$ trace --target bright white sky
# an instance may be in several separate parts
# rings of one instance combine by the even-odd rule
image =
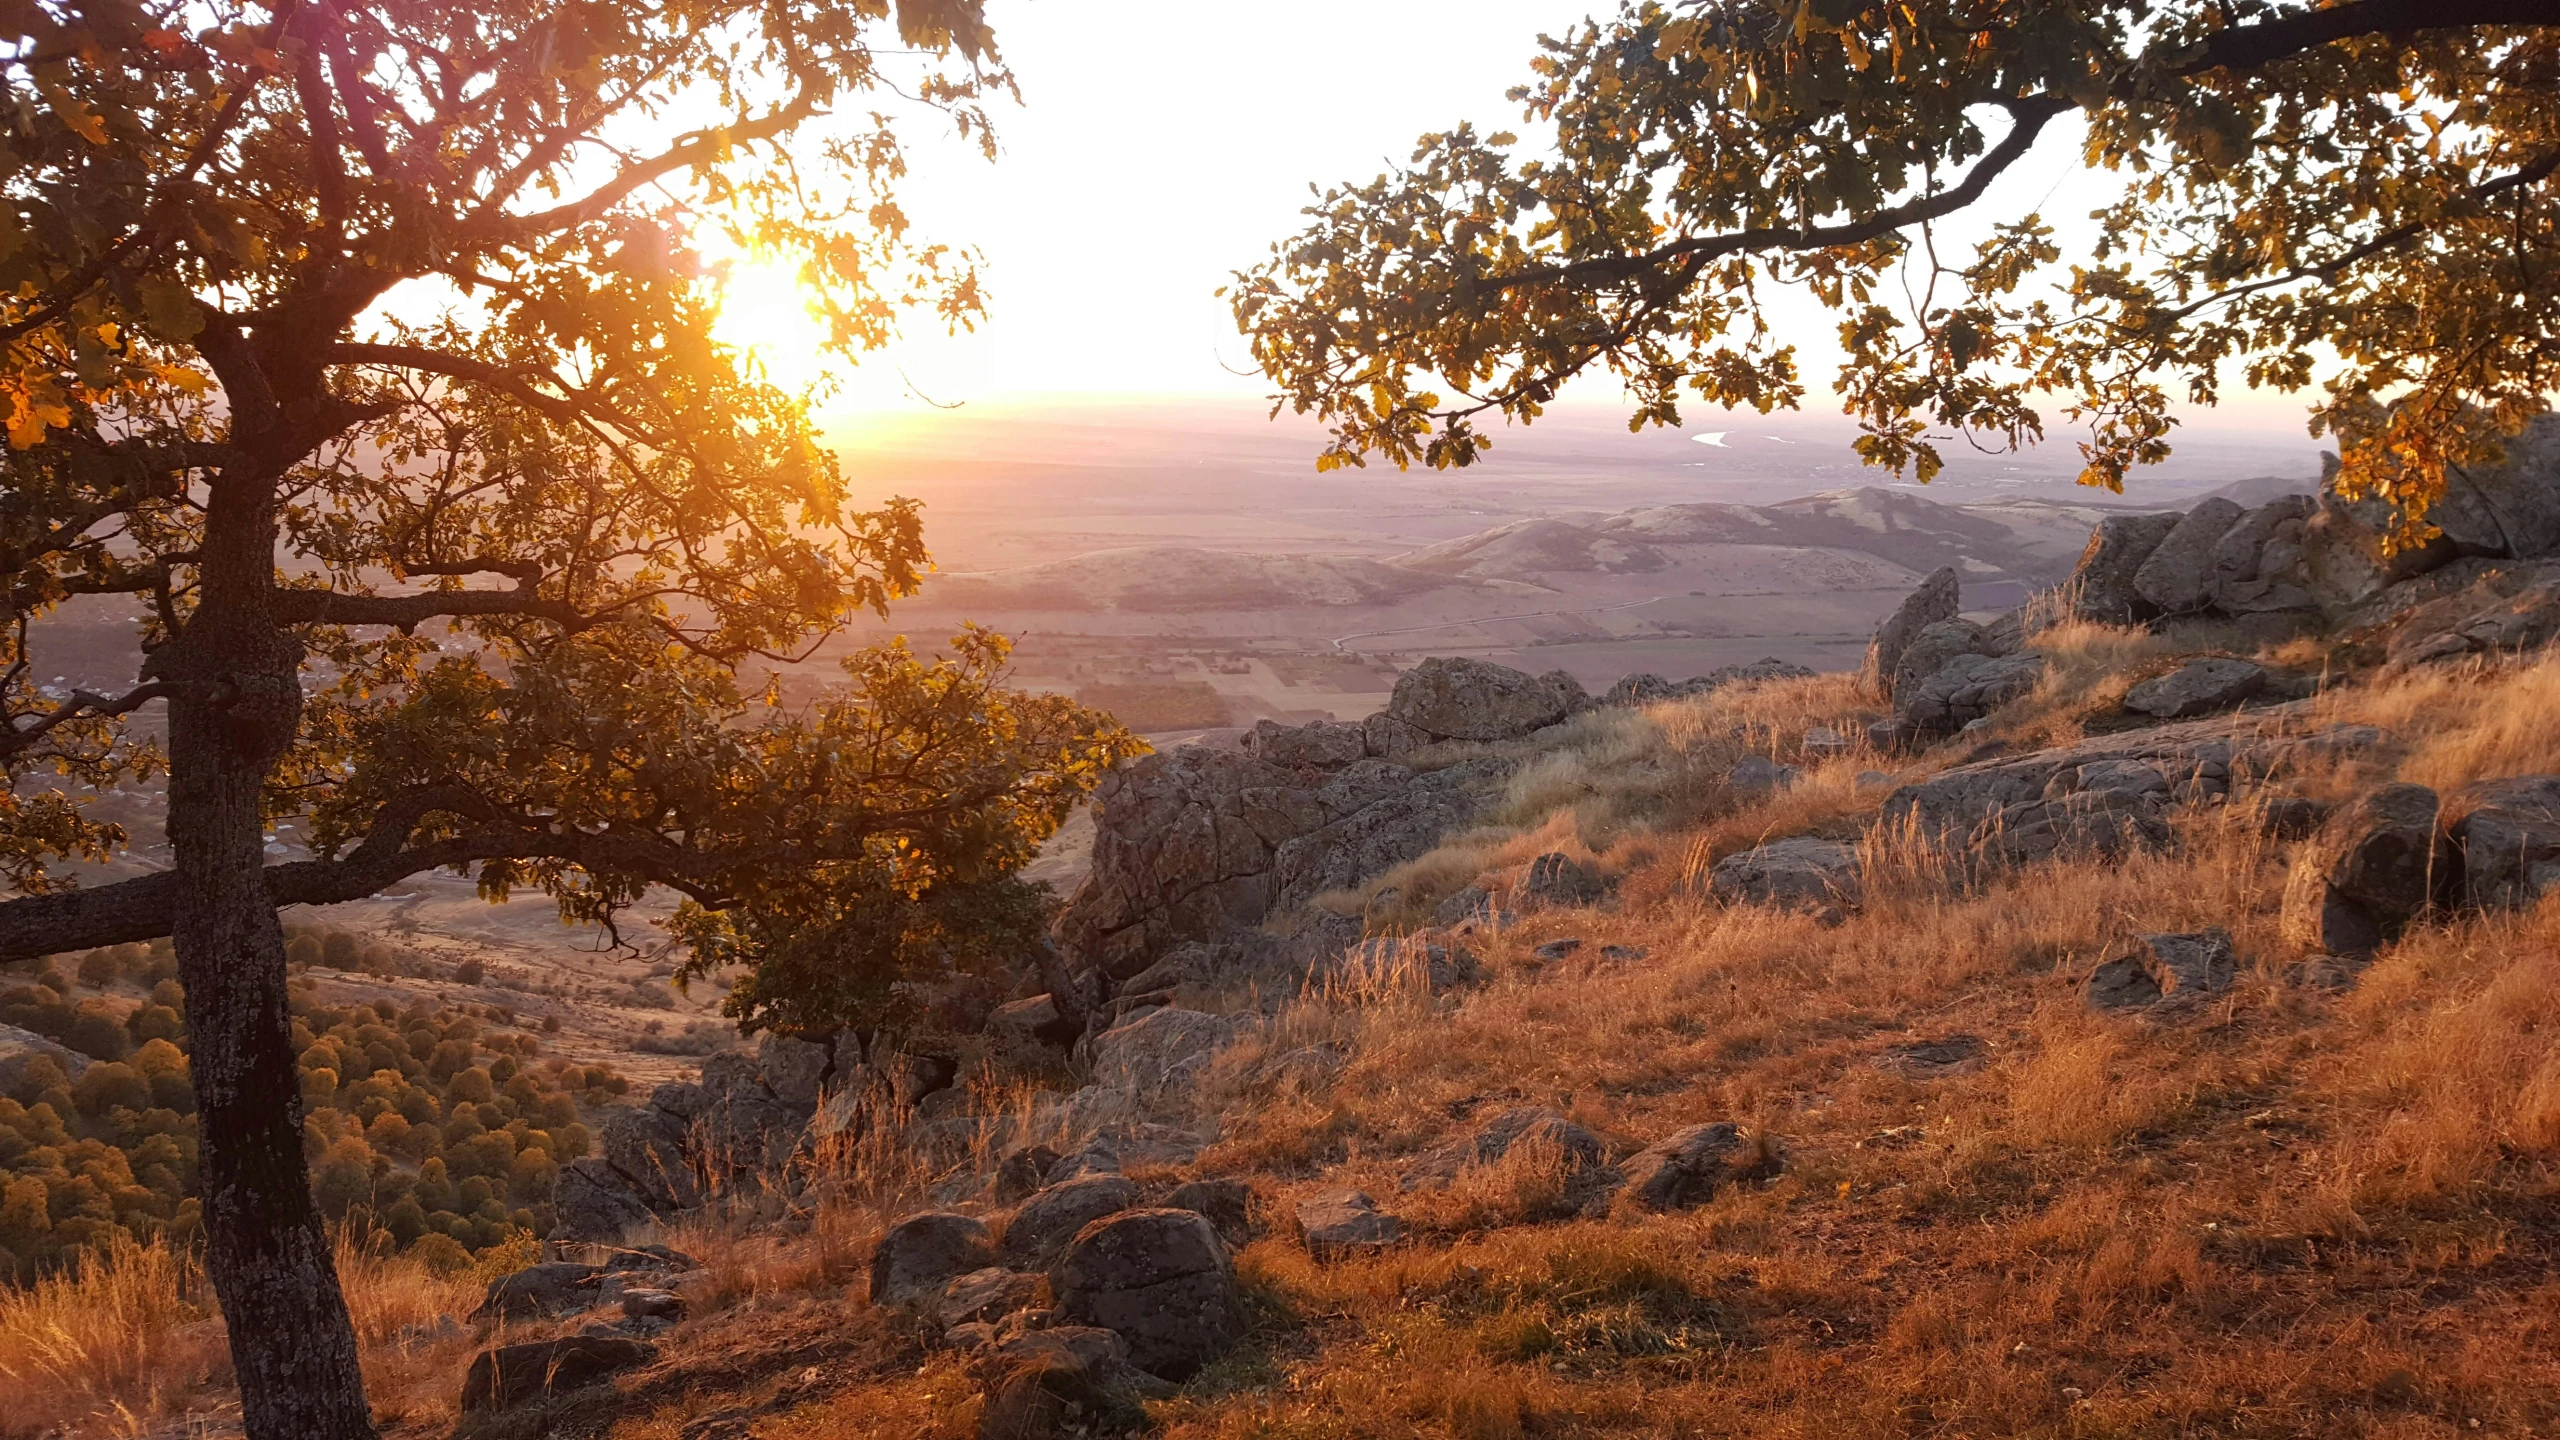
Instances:
[[[1072,393],[1123,398],[1264,394],[1260,377],[1231,375],[1247,354],[1216,288],[1299,226],[1308,183],[1368,178],[1409,153],[1415,135],[1470,118],[1486,129],[1520,128],[1504,90],[1526,77],[1537,34],[1570,26],[1595,8],[1585,0],[1305,0],[1281,7],[1180,0],[992,0],[999,42],[1022,81],[1023,106],[995,112],[1003,157],[991,166],[928,124],[909,131],[916,158],[906,203],[923,234],[981,247],[988,259],[993,320],[973,334],[947,339],[925,318],[893,350],[864,363],[828,408],[837,424],[858,427],[860,415],[923,409],[915,395],[995,407]],[[2105,178],[2081,174],[2073,137],[2058,132],[1993,191],[1983,213],[2012,216],[2037,207],[2066,228],[2107,196]],[[783,275],[740,274],[731,302],[732,338],[758,345],[778,378],[793,382],[808,374],[811,327]],[[1805,375],[1818,387],[1831,371],[1833,320],[1809,304],[1788,331],[1805,350]],[[2300,430],[2301,403],[2274,399],[2223,407],[2219,423]],[[1576,399],[1613,403],[1615,388],[1596,384]]]

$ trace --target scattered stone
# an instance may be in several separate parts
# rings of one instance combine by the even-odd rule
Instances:
[[[1495,916],[1498,909],[1490,892],[1483,885],[1471,884],[1446,898],[1436,907],[1434,918],[1439,925],[1450,926],[1478,920],[1488,920]]]
[[[830,1047],[799,1038],[768,1031],[761,1036],[755,1074],[778,1101],[803,1113],[814,1110],[820,1099],[820,1090],[833,1061]]]
[[[621,1291],[620,1300],[622,1312],[627,1318],[677,1320],[684,1316],[686,1308],[684,1299],[674,1292],[653,1288],[634,1288]]]
[[[1687,1127],[1649,1145],[1623,1164],[1625,1202],[1640,1209],[1660,1212],[1692,1207],[1706,1201],[1717,1189],[1755,1171],[1763,1162],[1758,1148],[1728,1121]]]
[[[998,1267],[986,1267],[952,1279],[944,1287],[935,1308],[946,1327],[975,1323],[992,1323],[1038,1303],[1042,1289],[1042,1277]]]
[[[1089,1222],[1136,1207],[1141,1199],[1136,1184],[1115,1173],[1081,1177],[1052,1185],[1025,1200],[1005,1225],[1000,1252],[1007,1264],[1028,1267],[1047,1265]]]
[[[1050,1171],[1061,1158],[1055,1150],[1044,1144],[1030,1143],[1011,1146],[1000,1155],[995,1170],[993,1188],[998,1203],[1008,1203],[1027,1197],[1047,1184]]]
[[[1894,784],[1896,776],[1881,770],[1870,769],[1859,772],[1853,779],[1856,786],[1860,790],[1889,786]]]
[[[1978,1036],[1956,1035],[1890,1045],[1870,1062],[1876,1067],[1914,1079],[1942,1078],[1979,1068],[1986,1055],[1986,1046]]]
[[[2176,670],[2136,684],[2127,692],[2122,703],[2126,710],[2165,719],[2184,719],[2234,708],[2262,695],[2271,677],[2265,668],[2243,660],[2220,657],[2207,657],[2188,662]]]
[[[1648,954],[1648,950],[1644,947],[1611,944],[1602,946],[1599,953],[1602,959],[1614,962],[1624,962],[1644,959]]]
[[[1550,852],[1534,858],[1521,887],[1521,897],[1528,903],[1553,906],[1582,906],[1594,903],[1606,894],[1605,884],[1597,872],[1559,852]]]
[[[1801,771],[1794,767],[1781,765],[1767,757],[1754,755],[1745,757],[1734,765],[1727,777],[1727,786],[1741,794],[1764,795],[1791,788],[1801,776]]]
[[[2481,909],[2530,907],[2560,879],[2560,777],[2535,775],[2477,782],[2447,797],[2441,818],[2454,866],[2445,889],[2460,902]]]
[[[1207,1217],[1229,1247],[1241,1246],[1251,1235],[1252,1188],[1247,1182],[1231,1179],[1203,1179],[1184,1183],[1166,1194],[1161,1201],[1162,1208],[1189,1210]]]
[[[2106,516],[2094,529],[2068,586],[2078,618],[2114,625],[2131,625],[2156,613],[2135,588],[2135,576],[2184,517],[2175,511],[2155,514]]]
[[[2301,840],[2317,832],[2329,820],[2333,808],[2325,802],[2308,797],[2284,795],[2266,795],[2254,801],[2247,812],[2247,823],[2260,835],[2281,841]]]
[[[1594,1170],[1606,1161],[1606,1147],[1597,1135],[1549,1107],[1521,1106],[1507,1109],[1484,1122],[1467,1138],[1421,1157],[1404,1172],[1399,1184],[1406,1190],[1447,1188],[1467,1167],[1489,1165],[1502,1159],[1518,1144],[1532,1141],[1554,1146],[1568,1171]]]
[[[2122,1011],[2187,1000],[2228,990],[2236,979],[2237,967],[2232,937],[2221,929],[2200,932],[2139,935],[2129,952],[2099,965],[2093,973],[2086,990],[2088,1003],[2099,1010]]]
[[[1857,906],[1861,897],[1860,862],[1855,846],[1808,837],[1793,837],[1728,856],[1714,864],[1709,873],[1709,892],[1725,905],[1753,905],[1812,911]]]
[[[1911,639],[1892,678],[1890,694],[1898,700],[1908,696],[1914,686],[1935,675],[1961,656],[1991,656],[1989,637],[1982,626],[1958,617],[1930,624]]]
[[[1534,948],[1533,955],[1540,961],[1559,961],[1570,957],[1583,947],[1584,942],[1578,938],[1567,937],[1543,943]]]
[[[1077,1236],[1051,1274],[1060,1309],[1069,1320],[1113,1330],[1128,1344],[1130,1361],[1140,1369],[1180,1382],[1230,1346],[1240,1332],[1242,1318],[1231,1263],[1209,1219],[1189,1210],[1153,1209],[1127,1212],[1095,1222]]]
[[[1410,936],[1370,938],[1345,951],[1339,973],[1358,984],[1377,990],[1393,990],[1420,978],[1430,994],[1442,994],[1479,982],[1483,969],[1471,951],[1429,931]]]
[[[901,1221],[886,1232],[875,1249],[871,1264],[869,1298],[875,1303],[890,1303],[911,1295],[938,1291],[952,1278],[995,1265],[997,1256],[986,1226],[976,1218],[952,1212],[926,1212]]]
[[[483,1414],[536,1398],[557,1395],[601,1381],[611,1375],[653,1361],[657,1348],[645,1342],[623,1337],[582,1335],[494,1347],[477,1355],[466,1373],[460,1406],[463,1415]]]
[[[1851,752],[1855,747],[1851,740],[1832,727],[1817,726],[1807,729],[1802,740],[1802,749],[1806,755],[1818,758],[1831,758]]]
[[[1115,1431],[1127,1429],[1139,1416],[1126,1389],[1115,1381],[1126,1360],[1100,1366],[1048,1331],[1036,1337],[1024,1336],[1029,1353],[1013,1353],[1012,1346],[998,1347],[992,1361],[976,1430],[976,1440],[1061,1440],[1102,1427]]]
[[[1386,1249],[1402,1241],[1405,1231],[1401,1219],[1381,1211],[1365,1192],[1347,1188],[1324,1191],[1299,1202],[1294,1208],[1302,1240],[1309,1254],[1320,1260],[1338,1258],[1348,1254]]]
[[[1936,623],[1956,619],[1960,609],[1961,580],[1958,571],[1950,565],[1932,572],[1880,625],[1868,649],[1861,678],[1866,687],[1890,700],[1905,651],[1922,631]]]
[[[1072,1042],[1079,1028],[1072,1018],[1062,1014],[1053,996],[1045,993],[1004,1004],[996,1008],[988,1022],[986,1032],[991,1039],[1025,1050],[1043,1046],[1063,1046]]]
[[[495,1278],[487,1285],[482,1303],[469,1316],[474,1323],[560,1317],[590,1309],[603,1302],[599,1284],[605,1272],[600,1265],[547,1261]]]
[[[2428,907],[2436,881],[2450,873],[2450,847],[2442,844],[2437,827],[2439,804],[2436,792],[2421,786],[2398,784],[2383,787],[2337,814],[2297,851],[2283,899],[2280,923],[2284,940],[2303,951],[2360,958],[2374,953]]]

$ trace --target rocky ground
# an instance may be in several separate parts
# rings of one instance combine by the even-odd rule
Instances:
[[[1955,571],[1926,581],[1877,632],[1862,676],[1755,666],[1681,682],[1640,675],[1595,698],[1569,679],[1450,659],[1407,672],[1383,713],[1162,753],[1115,777],[1101,799],[1089,875],[1011,997],[939,1042],[778,1040],[663,1088],[581,1164],[580,1248],[492,1287],[400,1421],[408,1432],[646,1436],[1280,1436],[2531,1435],[2560,1423],[2551,1341],[2560,1111],[2560,832],[2558,471],[2547,421],[2500,472],[2462,477],[2437,543],[2388,552],[2374,516],[2336,495],[2103,521],[2067,588],[2015,611],[1967,614]]]

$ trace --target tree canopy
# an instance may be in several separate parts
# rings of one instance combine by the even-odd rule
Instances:
[[[1479,417],[1533,421],[1573,377],[1612,373],[1634,396],[1633,424],[1677,423],[1682,405],[1795,407],[1807,393],[1796,344],[1771,321],[1771,296],[1793,287],[1837,313],[1845,360],[1835,380],[1867,461],[1933,477],[1945,435],[2011,448],[2044,437],[2049,409],[2082,432],[2083,481],[2119,489],[2132,468],[2165,459],[2176,404],[2212,404],[2236,385],[2309,392],[2313,429],[2339,437],[2347,489],[2392,499],[2416,535],[2448,465],[2484,457],[2560,389],[2560,191],[2560,8],[2546,0],[1971,0],[1919,5],[1848,0],[1645,0],[1547,41],[1516,101],[1555,137],[1551,154],[1525,157],[1517,136],[1464,126],[1422,138],[1405,168],[1322,192],[1308,227],[1231,287],[1232,307],[1281,403],[1331,424],[1325,463],[1469,464],[1487,444]],[[2086,164],[2122,179],[2089,253],[2066,256],[2045,216],[1979,216],[1985,193],[2050,131],[2083,127]],[[1934,229],[1961,220],[1981,239],[1942,252]]]
[[[804,709],[781,704],[755,670],[797,659],[914,587],[927,562],[916,505],[858,499],[815,434],[806,396],[777,387],[717,332],[728,255],[782,256],[846,355],[884,341],[907,316],[966,326],[983,308],[975,257],[913,237],[895,195],[906,166],[892,112],[925,113],[992,148],[981,106],[1012,86],[977,0],[685,0],[631,7],[572,0],[19,0],[0,39],[11,103],[0,140],[0,419],[8,435],[0,513],[0,768],[1,959],[170,936],[183,986],[202,1141],[204,1235],[254,1438],[370,1435],[347,1318],[308,1189],[277,906],[351,899],[433,866],[469,869],[489,896],[540,889],[575,919],[608,920],[653,884],[680,891],[699,960],[762,964],[782,919],[826,913],[856,929],[1013,895],[1003,882],[1133,740],[1102,715],[1003,690],[1003,642],[972,631],[939,660],[894,646],[854,655],[843,686]],[[140,680],[123,693],[44,694],[29,661],[45,617],[94,596],[127,597]],[[167,772],[169,868],[87,887],[62,883],[62,861],[111,853],[125,837],[83,810],[83,790]],[[313,855],[270,860],[266,825],[307,815]],[[892,963],[909,951],[852,942],[794,965]],[[166,707],[165,745],[133,724],[145,707]]]

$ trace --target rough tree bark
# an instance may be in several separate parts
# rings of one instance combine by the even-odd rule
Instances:
[[[261,787],[295,736],[301,713],[300,645],[272,619],[274,524],[272,478],[232,474],[214,485],[200,566],[200,607],[178,640],[152,658],[155,673],[180,685],[170,712],[169,834],[176,878],[169,928],[184,989],[201,1147],[200,1188],[208,1274],[222,1311],[250,1440],[373,1440],[352,1325],[308,1180],[283,935],[266,883]]]

